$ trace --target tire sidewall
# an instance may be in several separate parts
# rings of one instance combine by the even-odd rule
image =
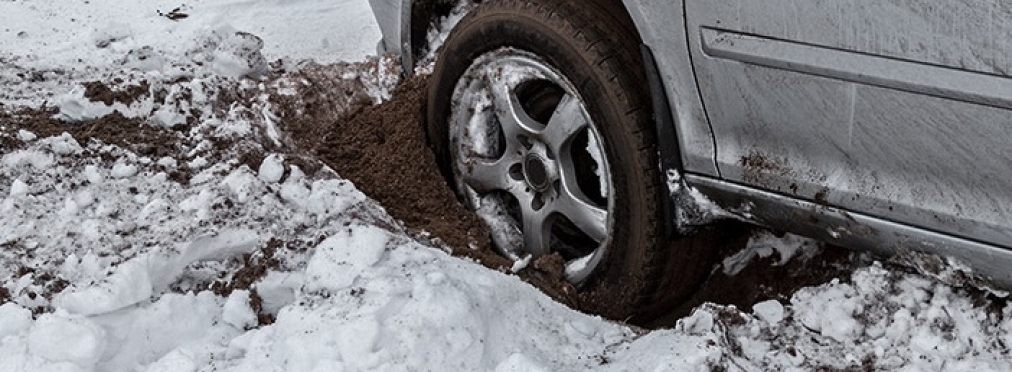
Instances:
[[[650,264],[649,247],[661,233],[652,215],[658,214],[661,203],[649,190],[648,182],[659,182],[657,176],[644,172],[657,164],[641,164],[651,160],[638,155],[646,144],[632,132],[650,123],[632,123],[626,113],[636,109],[629,106],[628,92],[615,92],[623,88],[615,80],[629,77],[610,75],[590,50],[593,46],[580,32],[566,33],[553,26],[561,21],[558,14],[532,14],[503,7],[501,12],[492,11],[464,19],[449,36],[434,71],[429,94],[426,132],[431,145],[439,158],[444,176],[451,178],[448,123],[454,89],[462,75],[479,56],[503,48],[513,48],[534,54],[559,71],[571,82],[583,100],[597,132],[601,135],[611,174],[612,201],[609,224],[610,237],[604,259],[582,288],[592,299],[605,296],[613,300],[611,304],[585,309],[611,317],[628,317],[647,294],[642,270]],[[609,42],[636,42],[632,40],[609,40]]]

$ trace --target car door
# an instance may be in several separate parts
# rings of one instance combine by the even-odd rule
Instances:
[[[686,0],[687,29],[693,65],[704,105],[714,135],[718,170],[725,180],[934,231],[1012,248],[1012,111],[1012,3],[995,0],[746,0],[730,1]]]

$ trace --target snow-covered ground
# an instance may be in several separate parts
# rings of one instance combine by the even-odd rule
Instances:
[[[0,0],[0,110],[47,106],[72,125],[118,112],[179,140],[173,154],[63,135],[44,136],[22,129],[16,117],[0,116],[0,139],[19,144],[0,159],[0,371],[348,371],[371,370],[547,371],[794,370],[1012,371],[1012,309],[985,291],[958,288],[881,263],[859,268],[850,277],[798,291],[789,300],[761,302],[748,310],[707,303],[671,328],[649,332],[567,309],[510,274],[494,271],[413,239],[378,205],[326,167],[312,172],[277,128],[276,97],[294,97],[302,78],[294,75],[264,80],[268,71],[303,69],[300,60],[366,62],[340,67],[337,80],[356,81],[374,102],[385,99],[396,76],[382,67],[392,62],[373,56],[379,35],[366,0],[131,2],[108,0]],[[745,250],[724,260],[724,273],[734,273],[753,257],[777,254],[803,259],[817,247],[803,238],[761,234]],[[94,102],[82,84],[97,79],[117,88],[145,82],[147,89],[132,101]],[[265,144],[256,162],[245,161],[231,148],[217,146],[222,140]],[[248,92],[250,99],[222,99],[236,92]]]

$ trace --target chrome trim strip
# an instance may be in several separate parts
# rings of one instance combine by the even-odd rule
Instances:
[[[971,267],[973,272],[988,281],[1006,288],[1012,288],[1012,250],[962,238],[921,229],[874,217],[833,207],[796,199],[782,195],[704,176],[687,174],[685,180],[720,206],[746,221],[783,231],[787,231],[849,248],[865,250],[889,256],[913,252],[922,252],[955,258]]]
[[[1012,109],[1012,79],[1006,76],[975,72],[905,60],[753,35],[737,32],[703,27],[701,31],[704,53],[713,57],[831,78],[977,104]]]

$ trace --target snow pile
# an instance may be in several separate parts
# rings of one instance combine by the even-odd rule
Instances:
[[[957,291],[946,285],[921,276],[888,270],[876,264],[854,272],[850,283],[834,282],[818,287],[802,289],[792,297],[788,306],[770,302],[757,304],[752,315],[728,315],[727,309],[711,307],[702,311],[725,315],[718,332],[724,333],[725,361],[740,366],[754,365],[764,370],[785,370],[840,369],[945,371],[949,370],[1004,371],[1012,369],[1012,359],[1007,346],[1012,339],[1012,308],[985,308],[973,303],[973,294]]]
[[[969,294],[921,276],[888,270],[878,265],[858,270],[848,283],[835,282],[797,292],[788,303],[760,302],[747,313],[716,305],[705,305],[670,329],[646,333],[568,309],[512,276],[487,269],[412,240],[350,184],[325,170],[310,178],[281,154],[267,155],[256,170],[234,161],[207,166],[185,185],[169,180],[157,162],[109,145],[81,145],[67,135],[33,140],[29,147],[3,156],[0,171],[9,181],[0,185],[4,282],[12,297],[0,310],[0,369],[14,371],[390,370],[528,371],[581,370],[803,370],[864,367],[888,369],[944,370],[969,368],[998,371],[1012,368],[1005,345],[1012,341],[1012,309],[976,307]],[[235,283],[254,255],[264,255],[271,240],[301,243],[270,253],[278,261],[245,286],[222,292],[219,283]],[[752,242],[752,251],[802,251],[809,241],[759,236]],[[52,285],[65,280],[62,290]]]
[[[4,370],[246,370],[263,368],[302,371],[325,369],[369,370],[389,368],[471,370],[528,370],[585,369],[601,363],[610,346],[629,341],[638,335],[628,328],[567,309],[517,279],[447,255],[442,251],[416,242],[400,231],[347,182],[333,178],[310,180],[280,155],[266,156],[257,172],[233,162],[207,168],[185,185],[167,179],[154,162],[109,146],[79,146],[69,135],[43,139],[4,157],[2,172],[27,185],[29,192],[10,193],[14,186],[0,185],[7,211],[0,220],[6,246],[19,248],[5,251],[5,270],[20,265],[32,266],[32,272],[6,281],[14,298],[0,309],[2,335],[0,367]],[[307,250],[285,252],[280,264],[250,286],[223,297],[200,283],[215,280],[238,254],[253,252],[270,238],[313,242]],[[58,277],[71,283],[58,293],[46,294],[45,289],[18,285],[38,281],[38,276]],[[277,318],[272,324],[260,324],[261,312]],[[31,307],[41,308],[33,321]],[[52,148],[71,148],[59,155]]]

